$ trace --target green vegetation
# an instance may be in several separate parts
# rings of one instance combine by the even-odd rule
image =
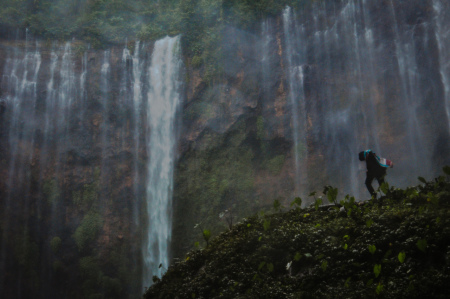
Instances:
[[[167,35],[182,35],[183,50],[188,57],[188,64],[194,68],[205,67],[203,79],[207,82],[223,74],[222,58],[223,54],[223,44],[222,37],[224,29],[230,26],[245,30],[252,30],[259,29],[260,21],[264,18],[279,14],[286,5],[298,7],[310,4],[314,0],[172,0],[168,1],[146,0],[4,0],[0,9],[0,26],[12,29],[21,28],[28,28],[30,33],[47,40],[68,40],[74,38],[90,43],[93,48],[106,48],[112,43],[124,43],[127,39],[131,45],[133,40],[155,40]]]
[[[234,223],[261,208],[270,209],[271,201],[268,195],[254,196],[260,179],[257,175],[263,173],[262,180],[273,178],[277,181],[288,158],[283,153],[290,144],[283,139],[274,141],[259,139],[255,130],[262,121],[262,117],[255,116],[249,119],[239,119],[228,128],[225,134],[212,129],[205,129],[180,159],[176,169],[174,195],[174,219],[182,219],[174,222],[174,239],[180,240],[174,247],[175,255],[181,255],[189,248],[206,246],[202,233],[203,229],[208,229],[213,237],[228,228],[233,227]],[[208,108],[214,106],[212,96],[206,91],[202,96],[202,101],[187,108],[185,116],[188,122],[207,122],[215,120],[215,108]],[[286,203],[284,197],[278,197],[279,206],[274,209],[282,209],[281,205]],[[201,230],[195,228],[200,222]]]
[[[231,24],[244,28],[249,28],[262,18],[279,13],[287,5],[296,6],[312,1],[292,0],[277,1],[271,0],[174,0],[168,1],[146,0],[116,0],[112,1],[98,0],[4,0],[0,9],[0,24],[13,28],[23,28],[28,27],[31,32],[47,38],[66,39],[73,37],[89,40],[94,40],[110,42],[124,42],[126,38],[154,39],[167,35],[174,35],[182,33],[189,33],[189,41],[194,40],[204,34],[214,34],[209,31],[219,23]]]
[[[450,290],[448,283],[450,276],[450,181],[448,176],[442,176],[432,181],[425,181],[422,185],[401,189],[385,186],[386,195],[380,199],[358,204],[353,197],[347,196],[340,202],[346,211],[331,207],[297,208],[286,212],[262,213],[249,217],[229,230],[209,240],[209,245],[203,249],[190,251],[184,260],[169,267],[165,275],[146,292],[144,298],[336,298],[345,294],[345,298],[371,298],[379,296],[383,298],[445,298]],[[301,199],[295,199],[293,205],[301,204]],[[337,193],[333,191],[332,198]]]
[[[279,155],[267,161],[266,167],[270,172],[271,174],[276,175],[280,174],[282,168],[285,162],[285,156],[283,155]]]
[[[56,204],[60,196],[60,191],[56,179],[51,179],[53,180],[45,180],[43,184],[43,192],[46,198],[47,202],[51,205]]]
[[[79,264],[80,273],[83,280],[82,286],[82,290],[85,298],[123,298],[123,287],[121,281],[117,278],[112,278],[104,274],[100,269],[99,262],[96,257],[92,256],[87,256],[80,259]]]
[[[188,240],[206,240],[203,232],[206,228],[212,237],[232,224],[233,218],[238,219],[249,213],[248,207],[250,206],[248,198],[254,190],[253,171],[254,167],[252,163],[254,153],[251,147],[245,142],[247,137],[246,128],[244,122],[238,122],[226,136],[211,132],[205,134],[198,142],[196,150],[187,152],[179,163],[174,200],[190,207],[184,211],[182,219],[186,222],[173,224],[182,228],[178,231],[183,232],[181,237],[187,244]],[[195,229],[201,221],[201,230]]]
[[[22,228],[18,234],[14,236],[13,240],[14,256],[21,270],[24,272],[25,276],[32,285],[32,287],[37,288],[39,285],[39,278],[38,271],[40,255],[38,244],[34,241],[28,230]]]
[[[103,222],[101,215],[91,209],[85,216],[82,221],[80,225],[76,230],[73,236],[78,248],[81,252],[85,248],[88,243],[94,241],[99,231],[102,228]]]
[[[100,170],[97,166],[93,172],[94,179],[92,183],[82,185],[82,188],[72,191],[72,198],[73,204],[82,210],[87,211],[95,207],[98,202],[98,194],[100,178]]]

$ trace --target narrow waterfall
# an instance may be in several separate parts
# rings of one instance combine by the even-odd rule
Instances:
[[[152,56],[151,64],[149,68],[149,85],[147,114],[150,131],[148,142],[148,153],[149,157],[147,191],[148,235],[144,243],[143,252],[144,267],[143,286],[150,286],[153,275],[161,275],[162,271],[159,267],[160,263],[166,269],[169,265],[169,248],[171,237],[171,199],[173,187],[173,175],[175,151],[175,119],[180,102],[179,83],[178,79],[181,62],[179,55],[179,37],[171,38],[167,37],[156,42]]]
[[[108,164],[107,159],[110,154],[110,120],[109,116],[110,114],[110,101],[111,93],[110,78],[111,74],[110,69],[110,51],[106,50],[103,54],[103,59],[101,67],[100,76],[100,90],[102,109],[103,109],[102,114],[101,137],[101,141],[102,155],[101,153],[102,161],[101,169],[102,175],[102,181],[107,180],[106,176]]]
[[[306,165],[307,157],[306,126],[306,119],[305,102],[303,86],[303,80],[304,76],[303,71],[304,64],[306,60],[306,55],[303,40],[303,26],[296,23],[296,18],[290,7],[286,7],[283,13],[283,27],[285,36],[286,50],[286,69],[289,92],[288,96],[292,114],[292,132],[294,144],[293,154],[295,158],[295,185],[296,193],[304,195],[308,191],[304,190],[307,185],[307,169]]]
[[[262,75],[261,73],[262,95],[261,102],[262,114],[259,120],[258,138],[265,140],[269,140],[274,136],[278,136],[283,134],[285,125],[289,120],[289,116],[280,121],[273,117],[274,112],[279,115],[284,112],[278,108],[280,104],[277,100],[277,93],[276,86],[279,79],[279,74],[272,71],[279,66],[279,57],[278,53],[280,45],[276,35],[275,24],[275,19],[266,19],[261,24],[261,39],[260,44],[257,45],[258,50],[261,54],[261,60],[260,64]],[[268,151],[268,146],[264,143],[263,151]]]
[[[445,91],[446,107],[447,115],[450,121],[450,23],[450,2],[443,0],[433,0],[433,5],[435,13],[436,34],[436,38],[438,43],[439,49],[439,54],[440,70]],[[449,129],[450,127],[450,122],[449,120]]]
[[[421,131],[418,118],[416,112],[420,109],[420,105],[423,95],[419,80],[420,75],[416,61],[416,50],[414,36],[415,32],[414,28],[401,28],[402,24],[399,24],[392,0],[390,2],[390,12],[394,21],[395,27],[394,26],[395,38],[396,54],[399,71],[399,79],[401,86],[401,103],[405,108],[405,112],[407,123],[408,147],[412,153],[415,162],[422,158],[427,161],[416,166],[413,170],[417,174],[420,166],[423,175],[429,176],[431,171],[429,163],[430,159],[430,153],[425,152],[427,147],[423,146],[421,135],[426,133]],[[422,23],[416,26],[423,26]]]
[[[140,193],[138,188],[140,179],[140,175],[138,163],[140,143],[140,136],[142,132],[140,129],[141,127],[141,117],[143,93],[142,88],[143,83],[142,80],[142,76],[144,68],[144,61],[140,61],[140,42],[138,41],[135,46],[135,52],[132,57],[133,65],[133,106],[135,118],[134,119],[134,133],[133,137],[135,152],[134,154],[136,158],[133,166],[135,175],[134,184],[134,192],[136,195]],[[139,216],[138,206],[136,203],[133,210],[133,218],[137,226],[138,223]]]
[[[131,54],[129,49],[126,46],[123,51],[122,60],[124,74],[123,75],[124,86],[121,87],[124,99],[132,111],[133,117],[131,120],[131,124],[133,151],[134,160],[133,161],[132,170],[134,179],[133,182],[133,191],[135,199],[135,202],[133,206],[132,218],[137,226],[139,223],[139,215],[137,199],[140,193],[139,187],[140,185],[141,174],[139,170],[139,163],[140,155],[139,150],[141,146],[140,137],[145,131],[141,130],[142,124],[141,116],[143,109],[143,74],[147,73],[144,71],[145,59],[140,59],[141,47],[145,48],[145,44],[141,45],[140,41],[136,41],[133,54]]]
[[[271,53],[269,53],[270,45],[273,41],[273,37],[270,31],[271,25],[267,19],[261,24],[261,30],[263,38],[262,45],[262,60],[261,58],[262,70],[263,88],[264,104],[270,101],[270,97],[268,96],[270,89],[270,80],[269,76],[270,72],[270,66],[269,62]]]
[[[34,146],[35,140],[34,129],[37,124],[35,111],[37,96],[37,80],[42,60],[36,43],[36,49],[30,49],[28,43],[23,51],[9,52],[5,68],[9,70],[3,74],[2,83],[2,88],[6,93],[4,100],[11,109],[8,119],[2,119],[7,128],[8,143],[6,147],[10,154],[8,166],[8,180],[6,184],[8,190],[5,198],[2,198],[2,209],[1,213],[4,225],[3,230],[4,232],[15,231],[26,239],[27,231],[23,230],[17,230],[16,225],[26,228],[31,221],[27,218],[23,223],[17,223],[15,216],[19,213],[29,214],[30,208],[30,185],[31,173],[27,166],[33,163],[35,157]],[[7,245],[8,235],[3,232],[1,242],[0,263],[0,273],[4,273],[11,262]],[[20,287],[23,282],[19,280],[14,283],[19,287],[15,296],[21,297]],[[16,210],[19,205],[25,208],[21,211]],[[20,190],[14,189],[17,184],[21,186]],[[23,243],[17,245],[23,246]]]

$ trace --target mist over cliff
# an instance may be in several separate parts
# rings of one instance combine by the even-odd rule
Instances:
[[[152,275],[160,276],[174,259],[182,256],[201,240],[204,228],[216,234],[228,227],[227,219],[238,220],[271,205],[276,198],[284,206],[300,195],[305,206],[313,201],[309,194],[331,184],[339,189],[339,198],[349,194],[362,201],[370,197],[364,185],[365,165],[357,160],[358,152],[370,148],[381,156],[393,160],[395,167],[388,170],[387,180],[391,186],[405,187],[416,182],[418,175],[430,179],[438,175],[443,165],[450,165],[450,122],[449,5],[446,1],[350,0],[346,1],[283,1],[279,3],[250,1],[175,1],[169,3],[132,1],[127,5],[120,1],[79,1],[79,7],[68,16],[64,2],[26,1],[28,7],[21,12],[13,0],[0,10],[0,250],[1,296],[14,298],[37,297],[85,298],[90,296],[119,298],[139,296],[152,282]]]

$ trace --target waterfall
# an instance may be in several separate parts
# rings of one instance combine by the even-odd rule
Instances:
[[[283,12],[283,25],[285,41],[284,55],[287,81],[289,88],[288,99],[291,107],[294,148],[309,144],[302,155],[295,149],[295,161],[296,188],[321,188],[314,183],[323,180],[340,187],[341,192],[364,198],[366,191],[363,185],[364,171],[356,156],[356,152],[369,148],[396,161],[398,166],[416,176],[431,176],[433,167],[432,162],[435,143],[445,137],[432,138],[428,132],[434,130],[443,136],[447,134],[436,125],[432,125],[420,111],[424,109],[426,98],[432,95],[435,101],[439,102],[439,88],[426,72],[432,72],[433,56],[429,54],[418,60],[418,52],[428,53],[432,51],[430,23],[424,22],[411,26],[405,22],[406,16],[402,15],[400,20],[391,0],[389,8],[390,14],[382,16],[392,24],[393,36],[375,20],[374,10],[381,9],[380,3],[366,0],[360,1],[351,0],[338,3],[317,2],[312,5],[312,10],[298,18],[289,6]],[[434,0],[434,4],[437,41],[439,45],[441,66],[440,72],[445,91],[448,115],[449,73],[446,37],[449,31],[444,16],[446,11],[439,0]],[[389,179],[391,184],[406,185],[409,179],[399,175]],[[308,184],[299,184],[307,173]],[[408,162],[404,157],[401,152],[408,152]],[[316,164],[323,165],[324,170],[318,170]],[[388,172],[396,174],[397,168]],[[390,55],[394,50],[396,55]]]
[[[134,48],[134,54],[132,55],[127,47],[124,48],[122,58],[123,79],[121,88],[122,106],[128,106],[131,108],[133,116],[132,120],[132,140],[134,151],[134,163],[133,167],[134,179],[134,193],[137,195],[140,176],[138,169],[138,162],[140,143],[140,135],[144,133],[140,129],[142,125],[141,114],[143,102],[142,79],[145,60],[140,58],[140,42],[136,41]],[[137,212],[136,210],[134,220],[138,222]]]
[[[133,139],[135,151],[134,153],[135,157],[133,168],[134,167],[135,178],[134,179],[134,193],[138,195],[139,191],[138,188],[140,179],[140,175],[138,163],[140,143],[140,136],[142,132],[140,129],[142,124],[140,116],[141,115],[143,96],[142,86],[143,84],[142,80],[142,76],[144,68],[144,61],[141,61],[140,56],[140,42],[136,41],[134,55],[132,56],[133,68],[132,75],[133,73],[133,81],[132,86],[133,96],[134,122],[134,132]],[[139,206],[135,203],[133,213],[133,217],[136,225],[138,224],[139,214],[137,207]]]
[[[167,269],[169,265],[169,248],[171,237],[171,199],[173,187],[173,178],[175,142],[175,119],[180,101],[178,74],[181,61],[179,55],[179,37],[171,38],[167,37],[155,43],[149,70],[149,83],[147,117],[150,128],[150,135],[148,141],[148,153],[149,157],[148,170],[147,193],[148,233],[143,250],[144,267],[143,286],[151,285],[152,275],[161,275],[162,269],[158,269],[160,264]]]
[[[305,167],[305,161],[307,161],[306,128],[306,122],[305,103],[303,87],[303,65],[306,60],[306,54],[304,50],[303,38],[303,28],[295,22],[296,18],[289,6],[283,12],[283,26],[285,35],[287,68],[287,78],[289,89],[288,98],[292,113],[292,132],[294,143],[295,171],[295,188],[298,195],[302,189],[301,186],[305,187],[307,178],[307,167]],[[302,195],[307,192],[305,189]]]
[[[449,120],[449,129],[450,127],[450,24],[449,20],[450,16],[450,6],[448,1],[437,0],[433,0],[433,6],[435,14],[436,32],[436,38],[438,43],[439,49],[440,72],[442,77],[442,81],[444,85],[445,93],[447,115]]]
[[[398,21],[392,0],[390,2],[390,9],[394,23],[396,54],[398,65],[401,84],[401,104],[405,107],[408,132],[408,147],[412,154],[414,161],[418,161],[423,158],[426,162],[416,166],[412,171],[416,173],[420,170],[424,176],[428,176],[431,170],[429,163],[431,157],[425,150],[426,148],[423,144],[421,135],[426,133],[420,131],[420,125],[416,113],[421,108],[419,108],[423,95],[420,89],[420,84],[419,79],[420,75],[416,61],[416,53],[414,35],[414,28],[407,28],[403,31]]]
[[[25,229],[29,223],[28,217],[23,223],[17,223],[15,217],[20,212],[16,210],[19,201],[24,208],[20,213],[28,214],[30,210],[30,194],[29,196],[31,173],[28,166],[33,163],[35,155],[34,149],[35,139],[34,131],[37,124],[35,111],[37,96],[37,80],[41,65],[41,56],[39,52],[37,43],[35,50],[29,50],[28,41],[24,51],[14,51],[13,58],[9,52],[5,68],[10,72],[4,72],[2,80],[2,87],[6,92],[5,100],[7,105],[11,110],[8,120],[2,119],[2,121],[9,122],[7,127],[9,128],[7,135],[9,143],[7,147],[10,153],[8,171],[8,180],[6,184],[8,190],[5,198],[2,199],[2,215],[4,226],[2,229],[5,233],[11,230],[17,231],[16,225],[20,225],[24,229],[17,232],[24,235],[24,240],[27,233]],[[5,269],[10,262],[9,255],[9,251],[7,247],[8,235],[3,233],[0,251],[0,273],[5,273]],[[23,282],[19,279],[16,283],[18,286],[16,296],[21,297],[20,287]],[[15,190],[14,186],[21,186],[20,190]],[[22,247],[23,243],[17,245]]]
[[[149,287],[153,275],[160,275],[159,263],[168,268],[171,230],[171,203],[175,149],[176,115],[180,100],[178,77],[181,63],[179,37],[163,39],[155,43],[151,62],[147,59],[148,45],[136,41],[133,54],[126,46],[119,55],[116,48],[103,51],[84,51],[84,46],[54,43],[47,48],[35,43],[27,32],[25,41],[7,49],[1,80],[1,100],[3,112],[0,124],[2,148],[0,163],[7,164],[5,186],[8,186],[0,201],[2,219],[0,253],[0,271],[0,284],[9,286],[0,295],[19,297],[32,291],[27,287],[38,276],[42,281],[39,294],[46,297],[62,297],[61,288],[57,287],[58,275],[54,267],[68,262],[78,264],[78,259],[68,261],[67,256],[52,251],[51,243],[58,238],[67,251],[75,241],[79,259],[96,255],[92,248],[98,245],[107,247],[110,240],[116,240],[115,232],[134,238],[138,236],[140,227],[148,233],[143,240],[130,245],[129,272],[138,282],[125,288],[133,293],[140,292],[140,282]],[[92,236],[80,246],[75,236],[90,216],[101,220],[107,229],[96,223]],[[17,265],[17,254],[33,254],[33,264]],[[138,253],[143,252],[143,278],[139,279]],[[111,215],[113,205],[123,207],[119,219]],[[146,205],[148,209],[144,213],[140,208]],[[101,274],[109,280],[107,271]],[[11,248],[17,249],[16,253],[11,253]],[[147,168],[141,161],[148,161]],[[148,198],[143,205],[142,197]],[[146,214],[148,219],[141,221]]]
[[[110,69],[110,50],[105,50],[103,54],[103,58],[100,71],[100,92],[102,108],[101,140],[101,179],[102,185],[108,185],[108,169],[109,165],[108,160],[112,154],[110,150],[112,150],[111,146],[110,133],[111,135],[110,126],[110,114],[111,110],[110,102],[112,93],[110,83],[111,76]],[[104,197],[103,200],[107,200]]]

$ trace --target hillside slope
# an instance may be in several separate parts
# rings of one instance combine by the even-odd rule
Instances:
[[[277,210],[274,214],[261,213],[245,219],[230,230],[212,239],[204,249],[189,252],[184,260],[173,264],[161,279],[154,278],[155,284],[145,293],[144,298],[334,298],[342,296],[346,298],[445,298],[450,291],[450,195],[449,167],[444,167],[446,175],[427,182],[420,177],[422,184],[402,190],[387,186],[382,186],[386,194],[377,201],[358,203],[348,196],[340,202],[343,207],[311,207],[304,209],[298,207],[299,201],[293,204],[296,208],[282,213],[282,207],[274,205]],[[329,191],[330,199],[336,198]]]

